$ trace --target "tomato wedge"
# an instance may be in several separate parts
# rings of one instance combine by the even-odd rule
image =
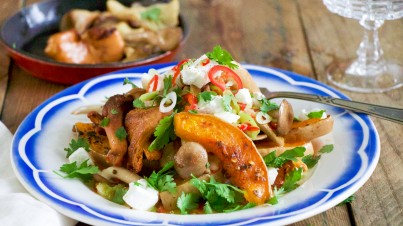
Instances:
[[[208,76],[212,84],[216,86],[222,90],[223,91],[227,88],[226,83],[231,80],[235,83],[235,84],[230,87],[236,85],[235,92],[238,90],[243,88],[242,80],[240,78],[233,70],[227,67],[220,65],[216,65],[212,67],[208,73]],[[215,76],[217,72],[221,72],[220,71],[222,72],[220,76]]]
[[[197,97],[194,95],[190,93],[188,93],[182,96],[184,100],[185,100],[190,104],[184,108],[186,109],[184,110],[195,110],[197,106]]]

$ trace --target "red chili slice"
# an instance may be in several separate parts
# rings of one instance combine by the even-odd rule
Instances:
[[[156,74],[150,81],[148,84],[147,89],[147,91],[150,89],[151,83],[153,86],[151,91],[153,92],[157,90],[158,84],[158,75]]]
[[[258,131],[259,129],[258,127],[252,126],[252,125],[248,123],[246,123],[238,125],[238,128],[242,131]]]
[[[231,79],[236,83],[236,90],[242,89],[243,85],[241,80],[237,74],[234,71],[227,67],[220,65],[216,65],[212,67],[208,73],[208,76],[212,84],[218,87],[223,91],[226,89],[226,82]],[[215,74],[220,71],[222,72],[221,76],[219,76],[215,77]]]
[[[205,66],[210,62],[210,59],[208,58],[204,60],[200,63],[202,64],[200,65]]]
[[[172,85],[175,85],[176,84],[176,80],[180,73],[180,67],[185,63],[191,59],[185,59],[181,61],[178,64],[171,69],[174,71],[174,75],[172,81]]]
[[[184,108],[186,109],[184,110],[195,110],[197,106],[197,97],[194,95],[190,93],[186,93],[188,94],[183,95],[184,100],[185,100],[190,104]]]

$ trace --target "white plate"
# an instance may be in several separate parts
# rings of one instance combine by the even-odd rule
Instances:
[[[16,132],[12,147],[12,160],[14,169],[20,180],[27,190],[39,199],[47,203],[65,215],[89,224],[102,225],[204,224],[288,224],[299,221],[324,211],[338,204],[359,189],[371,175],[378,161],[380,152],[380,142],[375,126],[367,116],[311,102],[298,100],[289,100],[297,113],[300,109],[323,108],[336,119],[332,135],[334,140],[334,151],[323,156],[316,167],[311,177],[297,189],[287,194],[280,199],[280,203],[274,206],[265,206],[229,213],[205,215],[176,215],[137,211],[110,202],[94,193],[78,180],[64,179],[56,175],[52,171],[57,169],[66,162],[64,149],[72,138],[71,128],[76,121],[88,121],[85,116],[72,115],[71,112],[81,106],[100,104],[109,96],[127,91],[131,88],[130,85],[123,86],[123,80],[127,77],[139,85],[142,73],[147,72],[150,67],[163,71],[174,64],[160,64],[115,72],[73,86],[59,93],[46,101],[33,111],[22,123]],[[254,65],[245,65],[260,86],[268,88],[273,91],[296,91],[342,98],[347,99],[345,95],[319,82],[290,72]]]

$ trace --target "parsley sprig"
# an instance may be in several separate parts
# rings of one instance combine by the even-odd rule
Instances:
[[[232,69],[235,69],[239,66],[233,62],[234,60],[231,54],[220,46],[221,45],[216,45],[211,52],[207,52],[206,55],[210,60],[213,60],[222,65],[225,65]]]
[[[230,212],[254,206],[252,203],[244,205],[245,200],[243,196],[244,192],[240,189],[232,185],[228,184],[221,183],[216,181],[212,175],[209,181],[202,180],[197,178],[193,176],[193,177],[189,182],[194,186],[200,191],[202,200],[205,200],[204,209],[205,213],[220,212]],[[178,200],[177,206],[187,207],[185,206],[187,205]]]
[[[152,151],[155,150],[159,150],[163,148],[168,143],[176,138],[175,132],[174,131],[173,120],[175,112],[172,113],[172,114],[161,119],[154,133],[155,138],[152,142],[148,148],[148,150]]]
[[[123,82],[123,85],[129,84],[133,87],[131,88],[138,88],[138,86],[136,85],[126,77]]]
[[[306,164],[309,169],[313,168],[317,163],[321,157],[320,155],[313,155],[312,154],[304,156],[301,160]],[[329,153],[334,150],[334,145],[332,144],[328,144],[323,146],[322,146],[320,150],[319,151],[320,154]]]
[[[175,193],[176,191],[176,184],[173,179],[174,171],[170,169],[172,169],[174,165],[175,164],[171,161],[166,164],[161,170],[157,172],[153,171],[153,173],[147,178],[145,178],[149,186],[150,186],[161,192],[165,191],[169,191],[171,193]]]
[[[275,103],[270,101],[270,100],[264,98],[260,100],[259,101],[261,105],[260,107],[260,111],[261,111],[265,113],[269,112],[270,111],[279,109],[279,106]]]
[[[89,165],[88,164],[88,160],[86,160],[79,165],[78,166],[76,162],[68,163],[64,164],[59,168],[60,172],[65,173],[65,175],[60,174],[59,172],[55,171],[53,172],[60,176],[66,178],[78,178],[84,181],[85,182],[87,182],[92,179],[92,175],[98,173],[99,169],[97,166]]]
[[[314,118],[322,118],[323,114],[324,112],[325,114],[325,110],[322,110],[318,111],[311,112],[306,116],[309,116],[307,117],[311,119]]]
[[[285,151],[281,154],[278,156],[276,156],[276,151],[274,151],[270,153],[263,158],[266,165],[268,167],[280,168],[284,163],[290,160],[295,161],[297,161],[297,157],[303,157],[306,149],[303,147],[295,147],[297,148],[290,149]]]
[[[66,157],[67,158],[78,149],[80,148],[84,148],[87,152],[90,150],[90,146],[87,140],[83,138],[80,137],[76,139],[78,140],[73,139],[70,141],[69,146],[70,147],[63,149],[67,152]]]

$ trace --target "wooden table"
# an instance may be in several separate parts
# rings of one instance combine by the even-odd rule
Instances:
[[[328,83],[325,76],[325,66],[334,61],[353,57],[363,34],[363,30],[356,21],[331,14],[319,0],[270,1],[266,0],[181,0],[181,9],[190,26],[190,36],[185,46],[175,59],[197,57],[219,44],[229,50],[237,61],[281,68],[314,78],[324,83]],[[379,133],[381,144],[381,153],[379,162],[372,176],[355,195],[355,200],[350,204],[335,207],[327,211],[297,223],[294,225],[403,225],[403,148],[403,125],[372,118]],[[54,84],[32,77],[13,63],[6,54],[4,48],[0,46],[0,120],[14,133],[22,120],[39,104],[56,93],[68,87]],[[379,32],[385,56],[403,63],[403,19],[386,22]],[[403,87],[389,92],[378,94],[365,94],[342,91],[354,100],[403,108]],[[18,6],[14,0],[2,0],[0,7],[0,23],[17,11]],[[36,1],[28,1],[29,5]]]

